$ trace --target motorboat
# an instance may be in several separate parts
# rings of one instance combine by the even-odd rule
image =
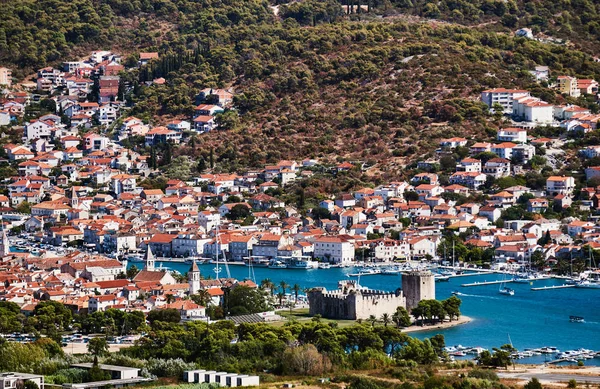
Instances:
[[[301,270],[314,269],[318,267],[318,263],[309,259],[309,257],[290,257],[286,262],[288,270],[289,269],[299,269]]]
[[[578,316],[570,316],[569,318],[570,322],[575,323],[585,323],[584,317]]]
[[[269,263],[268,268],[271,269],[286,269],[287,267],[286,263],[283,262],[278,260],[273,260]]]
[[[439,274],[435,274],[434,277],[435,282],[446,282],[450,280],[450,276]]]
[[[452,291],[451,294],[456,296],[460,296],[463,295],[461,292],[457,291]]]
[[[555,354],[560,352],[560,350],[555,347],[546,346],[539,349],[539,351],[543,354]]]
[[[369,275],[376,275],[381,274],[381,270],[377,269],[368,269],[355,273],[349,274],[349,276],[353,277],[357,277]]]
[[[400,268],[396,267],[388,267],[390,268],[385,268],[379,273],[382,275],[397,275],[401,273],[401,272]]]
[[[331,267],[332,266],[328,263],[319,263],[318,265],[318,269],[330,269]]]
[[[587,280],[583,280],[576,284],[575,287],[579,288],[583,288],[600,289],[600,282],[591,281]]]

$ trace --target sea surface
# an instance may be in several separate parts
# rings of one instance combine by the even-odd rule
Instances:
[[[479,346],[490,349],[510,342],[519,350],[549,346],[557,347],[562,351],[584,348],[600,351],[600,289],[582,289],[574,288],[537,291],[531,291],[532,285],[513,283],[508,285],[516,291],[514,296],[499,295],[499,284],[486,286],[460,287],[465,283],[500,280],[506,276],[498,274],[487,274],[453,278],[448,282],[436,282],[436,298],[440,300],[448,298],[454,290],[461,292],[461,313],[474,319],[470,323],[447,329],[412,333],[414,337],[425,338],[440,333],[444,335],[447,345]],[[268,278],[277,285],[283,280],[289,285],[297,284],[304,288],[319,286],[332,290],[337,288],[337,280],[348,279],[348,274],[356,272],[354,268],[315,269],[307,270],[253,268],[254,275],[249,273],[250,269],[245,266],[228,266],[231,276],[238,279],[254,279],[258,285],[264,279]],[[401,287],[401,275],[372,275],[361,277],[360,284],[375,290],[392,291]],[[176,270],[183,274],[189,270],[190,265],[182,263],[157,262],[156,266]],[[215,277],[214,264],[198,265],[204,278]],[[549,279],[534,282],[532,286],[561,285],[564,280]],[[553,358],[546,355],[516,361],[526,363],[542,363]],[[586,323],[570,323],[569,315],[583,316]],[[600,365],[600,359],[586,360],[586,365]],[[220,277],[226,277],[227,273],[222,265]],[[140,268],[144,263],[134,263]]]

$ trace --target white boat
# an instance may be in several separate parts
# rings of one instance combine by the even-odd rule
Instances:
[[[587,280],[583,280],[575,285],[576,288],[585,288],[596,289],[600,289],[600,282],[596,282]]]
[[[374,275],[381,274],[381,270],[375,269],[366,269],[368,270],[364,270],[358,273],[354,273],[348,275],[350,276],[353,277],[358,277],[368,275]]]
[[[273,260],[269,263],[268,268],[273,269],[286,269],[287,267],[287,265],[283,262],[277,260]]]
[[[543,354],[553,354],[560,353],[560,350],[555,347],[546,346],[539,349],[539,351]]]
[[[514,290],[505,286],[505,287],[500,288],[499,293],[505,295],[514,296],[515,292]]]
[[[312,261],[309,257],[291,257],[285,261],[288,269],[297,269],[302,270],[315,269],[318,267],[318,263],[316,261]]]
[[[257,256],[252,256],[246,259],[246,266],[253,267],[268,267],[269,263],[269,259],[267,257]]]
[[[446,282],[450,280],[450,276],[439,274],[435,274],[434,277],[435,282]]]
[[[504,279],[502,283],[500,283],[499,289],[499,293],[505,295],[514,296],[515,293],[514,290],[506,286],[506,279]]]
[[[401,270],[397,267],[392,267],[388,268],[384,268],[380,273],[382,275],[396,275],[400,274]]]
[[[328,263],[319,263],[318,266],[319,269],[330,269],[331,267],[332,266]]]

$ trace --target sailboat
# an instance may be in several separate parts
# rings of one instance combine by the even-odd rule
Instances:
[[[221,271],[220,267],[219,266],[219,254],[221,250],[220,248],[219,235],[219,226],[217,223],[215,232],[216,256],[216,265],[214,269],[212,270],[214,271],[216,276],[215,276],[217,280],[219,279],[219,275]],[[228,278],[231,278],[230,272],[226,260],[224,262]]]
[[[505,278],[501,284],[500,283],[499,293],[505,295],[514,296],[515,292],[514,290],[506,286],[506,280]]]

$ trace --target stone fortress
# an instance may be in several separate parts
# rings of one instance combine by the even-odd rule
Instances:
[[[369,289],[359,286],[355,280],[346,280],[338,282],[338,291],[328,291],[324,288],[319,287],[311,289],[307,294],[309,303],[309,312],[311,316],[320,315],[325,318],[350,320],[367,319],[372,315],[379,318],[385,313],[392,315],[399,306],[406,308],[409,312],[422,300],[435,299],[435,282],[434,275],[428,271],[417,271],[402,274],[402,288],[398,288],[393,292],[387,292]]]

